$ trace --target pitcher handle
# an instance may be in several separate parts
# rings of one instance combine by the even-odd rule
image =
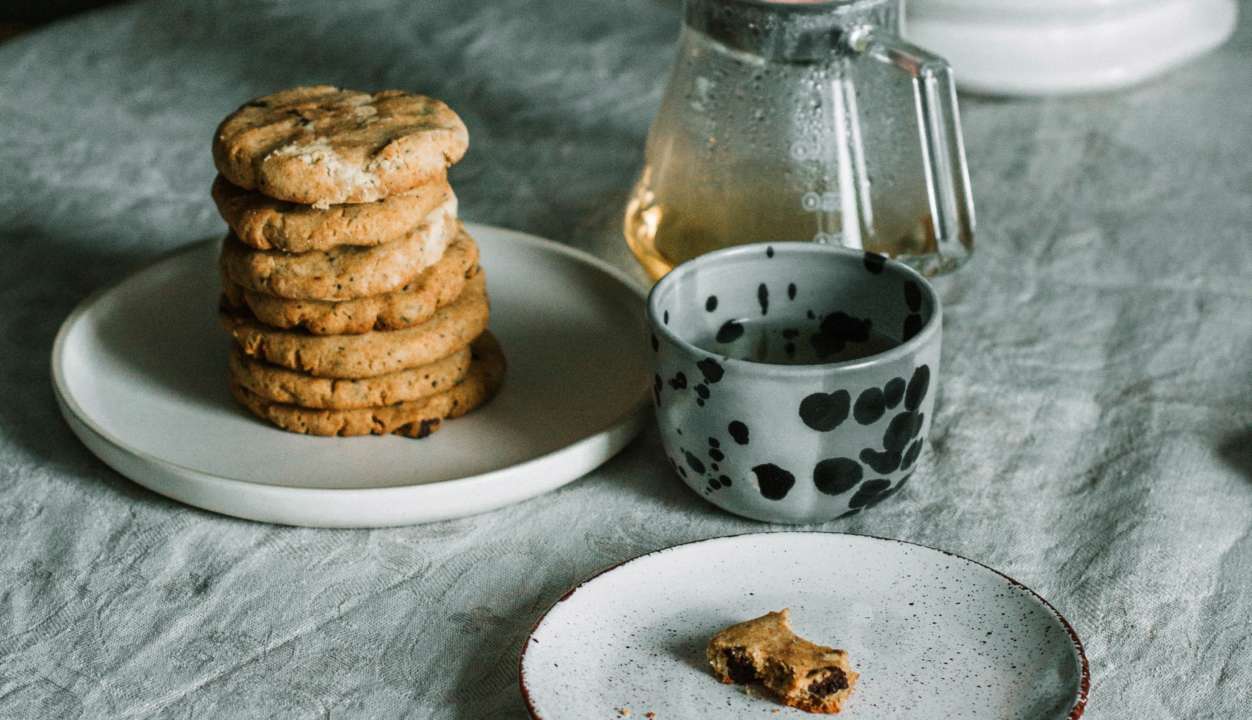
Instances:
[[[929,203],[939,255],[963,255],[971,245],[975,226],[975,215],[954,83],[950,66],[946,60],[910,43],[898,36],[873,26],[861,26],[848,33],[845,41],[851,52],[900,69],[911,78]]]

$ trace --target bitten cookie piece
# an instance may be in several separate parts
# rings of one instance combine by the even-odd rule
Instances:
[[[742,684],[759,683],[776,695],[783,704],[809,712],[822,713],[838,713],[849,696],[859,676],[849,665],[846,651],[818,645],[795,635],[789,623],[789,610],[785,609],[726,628],[713,637],[707,648],[707,657],[716,675],[722,682]]]
[[[227,117],[218,127],[212,147],[217,170],[234,185],[282,200],[325,208],[332,204],[372,202],[412,189],[439,175],[462,157],[468,146],[468,132],[463,122],[443,101],[397,90],[368,93],[324,85],[294,88],[251,100]]]

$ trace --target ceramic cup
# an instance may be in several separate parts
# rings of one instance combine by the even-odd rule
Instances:
[[[747,245],[707,254],[678,266],[655,285],[647,301],[655,361],[653,396],[663,444],[675,471],[688,486],[719,508],[759,521],[813,524],[861,512],[897,492],[908,481],[922,451],[930,424],[939,369],[942,319],[940,301],[930,284],[913,269],[875,254],[806,242]]]

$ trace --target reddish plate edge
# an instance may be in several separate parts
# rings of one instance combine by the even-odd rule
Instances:
[[[1090,683],[1089,665],[1082,642],[1072,625],[1048,600],[1025,584],[986,564],[949,551],[906,540],[865,534],[830,532],[806,532],[780,531],[770,532],[744,533],[700,539],[661,548],[621,561],[604,568],[567,589],[535,622],[525,640],[518,659],[519,688],[529,716],[534,720],[543,720],[534,707],[525,677],[524,662],[535,632],[555,607],[569,598],[580,588],[601,576],[622,566],[649,556],[686,546],[721,539],[782,534],[827,535],[842,535],[894,542],[929,549],[977,565],[992,572],[1017,587],[1030,593],[1059,620],[1069,637],[1072,647],[1080,662],[1081,670],[1078,696],[1066,720],[1077,720],[1082,717],[1088,698]]]

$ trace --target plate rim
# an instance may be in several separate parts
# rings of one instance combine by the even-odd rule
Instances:
[[[779,530],[738,533],[711,537],[688,541],[650,551],[609,565],[571,586],[550,605],[536,621],[525,638],[518,659],[519,688],[529,716],[532,720],[543,720],[534,706],[525,677],[525,660],[534,636],[556,607],[573,595],[577,590],[625,565],[656,555],[686,547],[716,541],[761,536],[784,535],[841,536],[891,542],[921,548],[959,559],[990,571],[1010,584],[1031,594],[1058,620],[1070,639],[1072,648],[1080,662],[1080,679],[1077,697],[1066,720],[1078,720],[1084,713],[1090,691],[1090,670],[1083,643],[1071,623],[1045,598],[1030,587],[1001,571],[986,564],[951,551],[908,540],[867,534],[830,531]]]
[[[445,491],[499,481],[500,476],[526,471],[530,466],[553,461],[557,455],[575,455],[603,438],[625,433],[625,440],[594,465],[557,487],[574,481],[615,456],[642,431],[644,414],[649,403],[646,384],[642,383],[635,403],[610,424],[568,444],[524,461],[486,472],[429,483],[416,483],[370,488],[326,488],[272,485],[207,472],[170,461],[134,447],[101,426],[83,409],[68,390],[64,368],[67,338],[84,316],[100,299],[136,277],[163,263],[221,241],[216,235],[185,243],[161,253],[87,295],[69,313],[58,328],[50,354],[51,383],[54,395],[71,431],[77,436],[76,422],[112,448],[172,474],[193,477],[196,481],[226,492],[245,488],[287,495],[293,499],[384,500],[391,495],[404,495],[422,487],[437,487]],[[639,299],[642,314],[647,290],[626,272],[587,251],[532,234],[483,223],[463,222],[470,233],[484,231],[505,236],[508,242],[526,245],[537,252],[554,252],[608,275]],[[78,438],[94,456],[131,481],[181,503],[220,514],[261,522],[273,522],[203,507],[159,490],[156,483],[142,480],[121,472],[96,452],[83,438]],[[335,527],[380,527],[384,525],[365,523]],[[468,516],[476,513],[466,513],[447,518]]]

